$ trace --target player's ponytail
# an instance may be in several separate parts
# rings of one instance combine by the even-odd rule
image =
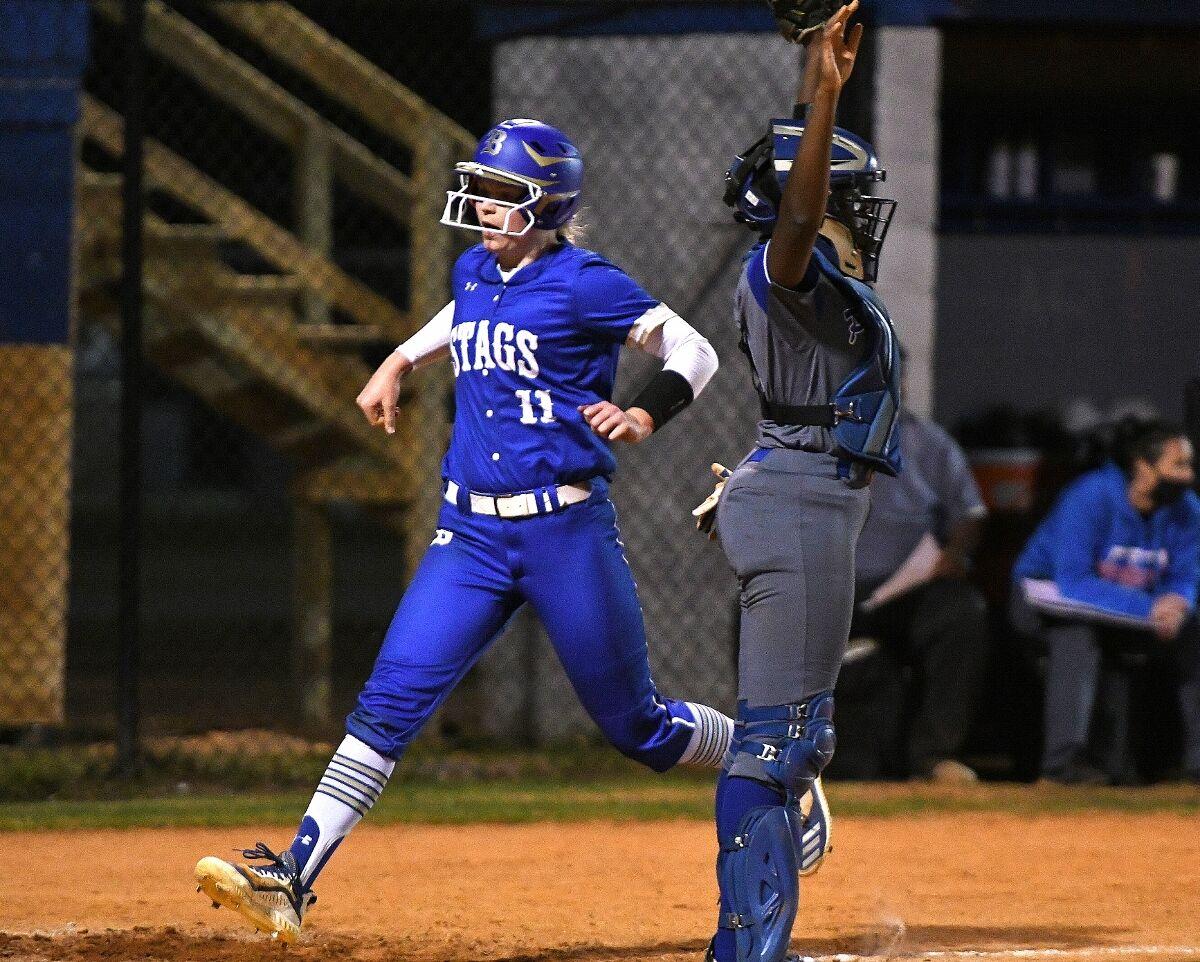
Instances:
[[[584,211],[582,207],[571,219],[557,229],[556,236],[561,243],[579,244],[584,238],[588,228],[581,218]]]
[[[1145,418],[1131,415],[1122,418],[1113,426],[1110,446],[1112,458],[1126,475],[1132,477],[1136,461],[1143,460],[1152,463],[1160,458],[1167,441],[1186,436],[1182,428],[1174,424],[1155,418]]]

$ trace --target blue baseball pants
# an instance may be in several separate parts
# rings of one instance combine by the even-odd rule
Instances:
[[[348,732],[383,755],[397,760],[424,724],[523,603],[530,603],[540,618],[571,683],[588,713],[617,750],[659,772],[679,762],[694,729],[692,714],[683,702],[660,698],[651,676],[644,625],[636,587],[619,539],[615,512],[603,480],[593,480],[591,498],[553,513],[512,520],[474,514],[446,502],[439,513],[438,531],[397,609],[372,672],[347,723]]]

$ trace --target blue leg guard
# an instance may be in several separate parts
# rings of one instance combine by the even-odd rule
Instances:
[[[799,904],[798,853],[800,849],[800,821],[797,812],[786,806],[756,808],[747,813],[737,834],[722,845],[718,861],[718,882],[733,911],[721,917],[720,926],[734,931],[738,962],[781,962],[785,957]]]
[[[720,919],[720,928],[733,929],[737,962],[783,962],[799,903],[799,875],[802,868],[815,867],[827,839],[820,826],[805,824],[798,804],[833,757],[836,739],[833,723],[833,694],[824,692],[801,704],[753,708],[740,704],[737,730],[732,747],[728,776],[746,778],[774,787],[786,795],[784,805],[755,807],[745,814],[732,837],[721,838],[717,872],[724,903],[729,907]]]

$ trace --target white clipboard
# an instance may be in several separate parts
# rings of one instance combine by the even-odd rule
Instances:
[[[1023,579],[1022,585],[1027,602],[1038,611],[1055,616],[1073,618],[1103,624],[1149,631],[1154,631],[1154,624],[1150,618],[1130,615],[1064,597],[1053,580]]]

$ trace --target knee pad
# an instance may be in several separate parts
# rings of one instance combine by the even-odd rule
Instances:
[[[746,813],[735,835],[721,841],[717,864],[718,882],[730,910],[721,914],[719,926],[734,932],[737,962],[782,962],[786,957],[792,928],[799,906],[799,861],[801,824],[799,812],[791,806],[757,807]]]
[[[775,786],[787,793],[789,806],[804,795],[831,760],[836,746],[836,734],[832,719],[834,703],[832,692],[822,692],[803,703],[755,708],[739,704],[737,729],[731,749],[730,775],[748,778]]]

